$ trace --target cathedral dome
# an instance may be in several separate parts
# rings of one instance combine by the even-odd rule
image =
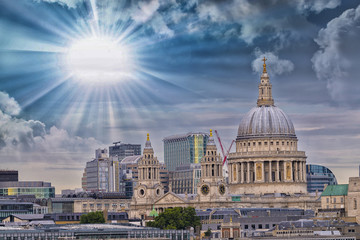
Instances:
[[[261,105],[253,108],[245,115],[240,124],[238,130],[238,134],[237,138],[239,139],[257,137],[289,137],[296,138],[295,131],[293,124],[289,117],[279,108],[275,106],[271,105]]]

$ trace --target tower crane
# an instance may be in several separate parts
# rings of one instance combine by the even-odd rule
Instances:
[[[233,139],[230,145],[230,146],[226,152],[227,153],[225,153],[220,137],[216,129],[215,132],[216,135],[221,148],[222,153],[224,158],[223,161],[223,167],[227,159],[227,157],[231,149],[233,144],[236,141],[234,140]]]

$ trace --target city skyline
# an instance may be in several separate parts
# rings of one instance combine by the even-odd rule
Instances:
[[[299,142],[299,150],[306,151],[307,163],[324,165],[332,170],[341,184],[347,182],[349,176],[358,176],[360,133],[359,125],[360,84],[357,80],[360,72],[356,67],[360,52],[357,43],[360,36],[360,5],[355,1],[332,0],[328,1],[251,1],[243,0],[221,1],[126,1],[66,0],[20,0],[16,1],[0,1],[0,156],[2,168],[18,169],[22,180],[35,180],[50,181],[58,189],[81,187],[81,176],[86,163],[94,157],[95,149],[107,147],[116,141],[144,145],[148,132],[156,155],[163,162],[163,139],[168,136],[193,132],[208,132],[210,128],[218,130],[223,141],[227,146],[235,138],[241,118],[256,104],[263,57],[266,57],[275,103],[287,113],[293,122]]]

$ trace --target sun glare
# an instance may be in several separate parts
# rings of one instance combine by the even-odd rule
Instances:
[[[77,40],[72,43],[67,52],[65,60],[66,67],[72,76],[72,78],[78,81],[88,83],[103,83],[123,81],[131,78],[134,73],[134,59],[128,46],[123,45],[108,37],[91,37]]]

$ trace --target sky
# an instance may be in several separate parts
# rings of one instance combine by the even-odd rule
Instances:
[[[221,1],[201,0],[160,0],[138,1],[90,0],[0,0],[0,157],[1,169],[18,169],[21,180],[39,180],[52,182],[58,193],[61,189],[81,187],[81,178],[86,162],[93,159],[95,149],[107,147],[117,141],[144,144],[148,132],[156,155],[163,162],[163,138],[171,135],[192,132],[207,132],[211,129],[217,129],[224,144],[228,146],[235,137],[241,119],[256,103],[262,63],[261,59],[265,56],[276,105],[285,111],[293,121],[299,142],[299,150],[306,151],[307,163],[325,165],[333,171],[340,183],[348,183],[348,176],[359,176],[360,136],[360,87],[358,63],[360,59],[360,2],[353,0],[265,0],[225,0]]]

